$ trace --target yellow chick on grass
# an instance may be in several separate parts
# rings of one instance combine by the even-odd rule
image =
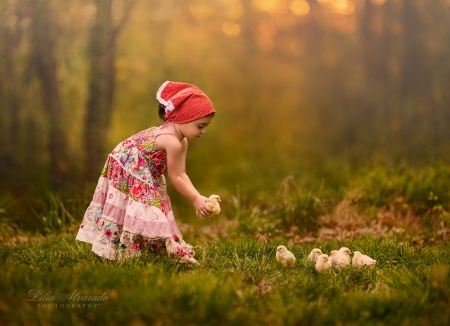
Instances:
[[[286,247],[282,245],[279,245],[277,248],[276,257],[277,261],[279,261],[283,266],[284,267],[289,267],[293,265],[295,263],[296,259],[294,255],[289,251],[288,251]]]
[[[183,256],[185,257],[181,257],[179,260],[180,263],[183,263],[187,265],[193,264],[191,265],[200,265],[198,261],[192,257],[189,258],[188,256]]]
[[[330,262],[330,258],[327,254],[323,254],[318,257],[317,256],[315,267],[316,270],[321,273],[328,272],[331,270],[332,266]]]
[[[342,247],[337,251],[333,250],[331,253],[332,264],[337,270],[341,270],[349,265],[351,261],[351,256],[350,258],[351,251],[346,247]]]
[[[356,251],[355,250],[352,262],[353,266],[359,268],[366,266],[371,270],[374,268],[377,262],[377,261],[370,257],[361,253],[362,252]]]
[[[211,216],[219,214],[221,210],[220,205],[221,200],[219,196],[214,194],[209,197],[210,202],[207,203],[208,207],[210,208],[211,214],[211,215],[207,217],[209,221]]]
[[[310,253],[308,256],[307,261],[310,262],[317,262],[317,258],[324,253],[318,248],[314,248]]]

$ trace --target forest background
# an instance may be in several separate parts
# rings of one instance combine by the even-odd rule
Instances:
[[[0,0],[0,280],[0,324],[14,325],[144,325],[148,324],[219,325],[341,325],[450,325],[450,59],[450,0]],[[202,195],[220,194],[222,212],[210,219],[196,219],[192,205],[172,188],[168,188],[180,232],[196,250],[197,268],[176,263],[149,250],[126,262],[105,260],[92,252],[92,245],[74,240],[108,154],[119,142],[144,129],[161,123],[157,114],[156,91],[165,80],[189,82],[206,91],[218,111],[205,136],[189,145],[187,172]],[[349,267],[341,272],[321,275],[305,259],[315,246],[326,253],[344,246],[377,259],[374,271]],[[80,291],[86,296],[107,294],[109,300],[94,308],[60,308],[64,302],[29,302],[30,289],[43,289],[55,295]],[[294,267],[285,270],[274,257],[279,244],[286,245],[298,259]]]
[[[167,80],[193,83],[205,91],[214,103],[217,114],[205,137],[189,146],[188,173],[196,186],[205,194],[253,193],[279,185],[288,176],[318,185],[341,181],[360,168],[383,164],[387,166],[426,166],[430,164],[448,164],[450,156],[450,91],[450,46],[450,0],[444,0],[135,0],[8,0],[0,2],[0,192],[4,198],[19,198],[23,196],[41,196],[43,188],[71,195],[81,194],[90,197],[107,155],[118,142],[143,129],[159,124],[155,94],[159,86]],[[172,191],[175,204],[181,199]]]

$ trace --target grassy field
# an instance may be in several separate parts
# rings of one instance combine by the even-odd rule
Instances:
[[[229,195],[223,204],[223,213],[212,222],[200,221],[190,224],[180,221],[180,226],[187,241],[196,246],[196,257],[201,266],[188,267],[148,253],[124,262],[105,260],[92,253],[89,244],[74,241],[84,204],[49,193],[44,200],[34,203],[29,210],[40,226],[34,231],[10,213],[15,203],[9,196],[0,200],[0,324],[17,325],[270,325],[450,325],[450,262],[448,180],[449,168],[416,171],[390,170],[369,170],[356,176],[345,185],[319,182],[315,188],[288,177],[276,191],[257,196]],[[338,273],[318,274],[305,259],[312,248],[318,247],[327,253],[342,246],[346,246],[375,258],[379,262],[373,271],[350,268]],[[275,260],[275,248],[281,244],[286,245],[298,259],[293,268],[285,269]]]
[[[0,293],[1,297],[0,309],[2,323],[13,325],[90,325],[98,324],[119,325],[173,325],[177,324],[196,325],[332,325],[336,324],[393,325],[449,325],[450,318],[450,245],[446,244],[415,249],[402,237],[388,237],[384,238],[364,237],[338,243],[327,241],[316,245],[327,252],[342,245],[368,254],[378,260],[379,264],[374,271],[359,270],[352,268],[331,275],[317,274],[305,260],[313,245],[292,245],[290,249],[298,259],[296,265],[288,270],[280,266],[274,258],[276,245],[287,242],[280,239],[269,240],[266,244],[255,239],[233,239],[209,244],[197,249],[201,267],[191,268],[171,262],[165,258],[144,255],[126,262],[107,261],[90,252],[89,245],[74,242],[73,234],[38,238],[25,243],[1,247]],[[103,297],[98,301],[76,301],[85,296]],[[63,294],[73,294],[67,301]],[[37,301],[26,301],[33,298]]]

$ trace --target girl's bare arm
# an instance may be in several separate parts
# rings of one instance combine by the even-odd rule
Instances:
[[[181,177],[186,184],[198,195],[201,196],[192,183],[186,172],[186,158],[188,146],[188,142],[186,138],[185,137],[182,141],[181,161],[180,163],[181,165]]]
[[[157,139],[157,145],[166,151],[167,157],[167,169],[170,182],[179,193],[190,201],[195,207],[197,216],[209,216],[209,209],[206,204],[207,202],[204,197],[200,195],[196,189],[195,189],[187,176],[183,169],[185,169],[185,164],[181,164],[183,160],[185,162],[185,157],[182,161],[182,156],[186,153],[182,154],[182,145],[174,136],[160,135]],[[184,180],[189,180],[188,183]],[[186,178],[182,175],[186,175]]]

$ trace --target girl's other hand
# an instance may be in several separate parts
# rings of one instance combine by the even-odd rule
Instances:
[[[211,212],[210,213],[210,209],[207,204],[209,201],[210,200],[206,197],[200,195],[196,197],[196,198],[193,202],[193,204],[195,208],[197,217],[199,218],[203,216],[204,217],[210,216]]]

